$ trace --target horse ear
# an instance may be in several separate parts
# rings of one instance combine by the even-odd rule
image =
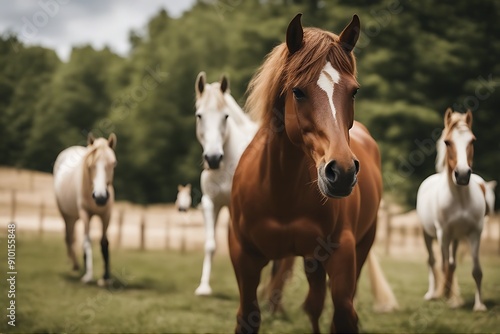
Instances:
[[[222,92],[223,93],[224,93],[228,90],[229,86],[229,81],[226,75],[222,75],[220,83],[220,88]]]
[[[286,44],[290,54],[294,54],[296,52],[301,48],[303,40],[303,30],[301,20],[302,13],[298,13],[291,21],[288,26],[286,36]]]
[[[472,127],[472,122],[473,118],[472,111],[469,109],[468,109],[465,115],[466,117],[466,122],[469,128],[471,129]]]
[[[179,193],[183,188],[183,186],[179,184],[177,188],[178,190]]]
[[[205,85],[206,81],[206,75],[203,71],[199,73],[197,77],[195,86],[196,96],[198,98],[201,96],[204,90]]]
[[[360,31],[360,22],[359,17],[355,14],[352,19],[350,23],[344,28],[340,35],[340,42],[344,50],[349,53],[353,50],[359,37]]]
[[[185,186],[190,189],[191,189],[191,184],[189,183]]]
[[[88,145],[92,145],[94,143],[95,139],[95,138],[91,132],[89,132],[87,138],[87,143]]]
[[[117,138],[115,134],[113,133],[111,133],[108,139],[108,143],[109,147],[113,149],[113,151],[116,147],[117,142]]]
[[[451,118],[453,111],[451,108],[447,108],[446,113],[445,111],[444,122],[445,127],[448,127],[449,123],[450,125],[451,119]]]

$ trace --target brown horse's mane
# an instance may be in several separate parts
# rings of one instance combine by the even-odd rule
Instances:
[[[303,87],[314,82],[318,77],[326,62],[330,61],[334,67],[342,73],[346,73],[356,76],[356,61],[352,52],[348,53],[342,48],[337,35],[317,28],[304,28],[303,46],[291,56],[284,42],[273,49],[249,84],[248,91],[248,98],[246,102],[246,109],[254,120],[258,121],[262,124],[270,124],[273,117],[273,108],[282,113],[282,106],[277,104],[285,92],[294,87]]]

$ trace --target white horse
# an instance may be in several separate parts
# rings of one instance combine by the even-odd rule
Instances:
[[[113,176],[116,160],[114,150],[117,140],[115,135],[111,134],[108,139],[102,138],[96,139],[89,133],[87,147],[79,146],[73,146],[66,149],[59,154],[56,160],[53,171],[55,192],[58,207],[66,226],[66,242],[68,255],[73,263],[73,270],[79,270],[79,265],[73,248],[75,223],[79,219],[83,221],[85,234],[83,246],[84,254],[85,273],[81,280],[86,284],[93,279],[93,271],[92,252],[90,236],[90,220],[93,215],[100,216],[102,223],[101,249],[104,262],[104,276],[97,283],[102,286],[110,283],[109,257],[108,240],[106,234],[110,219],[114,201]]]
[[[191,184],[187,184],[186,186],[178,185],[178,192],[177,197],[175,203],[176,208],[181,212],[187,212],[191,206],[192,202],[191,191]]]
[[[425,243],[429,254],[428,262],[429,268],[429,288],[424,298],[428,300],[439,297],[443,289],[445,297],[449,299],[450,306],[457,307],[462,304],[457,284],[453,277],[456,266],[456,253],[459,240],[465,238],[470,242],[473,261],[473,268],[472,275],[476,284],[475,302],[473,309],[477,311],[483,311],[487,309],[482,300],[481,293],[482,272],[479,260],[480,240],[485,216],[488,212],[488,202],[494,202],[494,193],[480,176],[472,174],[473,144],[475,137],[471,130],[472,122],[472,114],[469,110],[466,114],[454,112],[448,107],[444,119],[444,129],[441,137],[437,144],[436,173],[430,176],[420,184],[417,196],[417,213],[423,226]],[[435,260],[432,248],[432,241],[437,238],[441,250],[445,280],[442,287],[438,279],[438,273],[434,266]]]
[[[215,229],[218,216],[222,207],[229,205],[232,180],[236,166],[242,153],[256,132],[257,127],[242,110],[230,94],[228,80],[224,75],[220,82],[210,84],[206,83],[205,72],[200,72],[195,83],[196,99],[196,135],[203,148],[204,169],[201,174],[201,188],[203,195],[201,201],[205,225],[205,254],[200,285],[195,291],[195,295],[211,295],[210,279],[212,258],[216,248]]]

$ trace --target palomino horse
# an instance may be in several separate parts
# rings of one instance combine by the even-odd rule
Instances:
[[[83,244],[85,273],[81,280],[86,283],[90,282],[93,277],[93,267],[91,242],[89,234],[90,230],[90,220],[93,215],[100,216],[102,223],[101,249],[104,262],[104,277],[98,281],[99,286],[110,283],[109,257],[108,240],[106,234],[110,219],[114,201],[113,176],[116,160],[114,150],[117,140],[115,135],[111,134],[108,139],[102,138],[96,139],[89,133],[87,147],[79,146],[73,146],[66,149],[59,154],[56,160],[53,171],[54,177],[55,194],[59,210],[65,222],[66,228],[66,242],[68,254],[73,263],[73,269],[78,271],[79,267],[73,246],[74,240],[74,229],[77,219],[83,220],[85,235]]]
[[[186,186],[178,185],[178,192],[177,197],[175,203],[176,208],[181,212],[187,212],[191,206],[192,202],[191,191],[191,184],[187,184]]]
[[[437,298],[443,289],[439,286],[432,247],[432,241],[437,238],[441,250],[443,271],[445,276],[444,289],[444,296],[450,299],[451,306],[459,306],[462,302],[459,296],[458,286],[453,277],[456,265],[456,253],[459,240],[466,237],[470,242],[473,261],[473,269],[472,274],[476,284],[475,304],[473,308],[476,312],[486,310],[481,297],[481,288],[482,272],[479,260],[480,239],[483,227],[484,218],[488,211],[488,206],[494,202],[494,194],[492,190],[480,176],[472,174],[473,144],[475,137],[471,130],[472,122],[472,114],[469,110],[466,114],[454,112],[449,108],[446,112],[444,119],[445,126],[437,147],[436,169],[438,173],[432,175],[423,181],[418,190],[416,209],[424,230],[423,235],[429,255],[428,261],[429,269],[429,289],[423,298],[430,299]]]
[[[210,278],[212,259],[216,247],[215,234],[215,229],[218,216],[222,207],[229,205],[231,188],[234,171],[241,155],[255,133],[256,126],[240,108],[229,92],[229,83],[226,77],[222,77],[220,83],[207,84],[205,73],[201,72],[198,76],[195,84],[196,98],[196,131],[197,137],[203,148],[204,169],[201,174],[201,187],[203,195],[201,201],[205,225],[205,255],[203,265],[201,281],[195,292],[196,295],[211,295]]]
[[[236,332],[257,332],[260,326],[260,313],[256,293],[262,268],[270,261],[295,255],[304,257],[309,290],[304,306],[315,332],[319,331],[318,320],[323,309],[326,291],[326,273],[330,278],[331,295],[335,309],[330,330],[341,332],[358,331],[358,319],[353,303],[358,277],[375,238],[377,214],[382,193],[382,182],[379,151],[376,143],[364,126],[354,121],[354,98],[359,86],[356,80],[356,63],[352,51],[359,35],[360,23],[356,15],[339,36],[316,28],[302,29],[299,13],[289,24],[285,42],[271,52],[249,86],[248,109],[261,123],[261,127],[243,154],[234,175],[230,209],[232,220],[229,236],[230,254],[239,287],[240,305],[237,316]]]

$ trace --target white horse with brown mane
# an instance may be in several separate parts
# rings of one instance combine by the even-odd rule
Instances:
[[[220,81],[210,84],[206,83],[206,74],[202,71],[197,77],[195,86],[196,96],[196,135],[203,148],[204,169],[201,174],[201,189],[203,194],[201,202],[205,224],[205,254],[200,285],[195,291],[195,295],[210,295],[212,291],[209,281],[211,272],[212,258],[216,248],[215,229],[218,216],[222,207],[229,205],[232,180],[236,166],[242,153],[254,135],[257,128],[255,124],[242,110],[229,92],[229,81],[224,75]]]
[[[429,254],[428,262],[429,268],[429,288],[424,298],[428,300],[438,298],[442,292],[449,301],[451,307],[458,307],[463,303],[458,289],[458,284],[453,276],[456,266],[456,255],[459,239],[467,239],[471,247],[473,266],[472,275],[476,284],[475,300],[473,310],[478,311],[485,311],[486,307],[483,302],[481,292],[482,271],[479,260],[480,241],[485,215],[493,210],[494,196],[492,188],[478,174],[472,174],[473,144],[475,137],[472,131],[472,114],[469,110],[466,114],[454,112],[448,107],[444,119],[444,129],[442,135],[437,144],[436,173],[430,176],[420,184],[417,196],[417,213],[423,226],[425,243]],[[437,238],[441,251],[443,264],[444,282],[440,282],[435,266],[435,260],[432,248],[432,240]]]
[[[79,146],[73,146],[66,149],[59,154],[56,160],[53,171],[55,192],[58,207],[66,226],[66,242],[68,255],[72,261],[74,270],[80,270],[73,245],[75,224],[79,218],[83,223],[85,233],[83,245],[85,273],[81,280],[86,284],[93,279],[93,271],[92,252],[90,236],[90,220],[95,214],[101,218],[102,224],[101,250],[104,261],[104,275],[97,283],[102,286],[110,283],[109,257],[109,245],[106,233],[110,219],[114,201],[113,176],[116,160],[114,150],[117,140],[115,135],[111,134],[108,139],[102,138],[96,139],[89,133],[87,147]]]

